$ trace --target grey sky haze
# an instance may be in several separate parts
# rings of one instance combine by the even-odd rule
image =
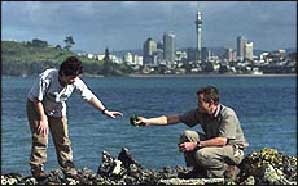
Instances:
[[[191,46],[195,47],[196,37],[195,26],[194,22],[198,8],[201,10],[203,18],[203,46],[223,46],[232,48],[236,48],[236,36],[243,35],[249,40],[253,41],[256,49],[274,50],[279,48],[292,47],[296,47],[297,43],[297,1],[291,1],[204,1],[197,2],[193,1],[144,1],[63,1],[48,1],[44,2],[38,1],[17,1],[13,2],[1,1],[1,40],[9,40],[28,41],[36,37],[42,40],[46,40],[52,45],[64,45],[63,41],[67,35],[72,35],[76,43],[73,49],[79,49],[94,53],[102,53],[107,45],[112,50],[137,49],[142,49],[144,41],[150,36],[156,41],[162,40],[162,33],[168,31],[173,31],[176,35],[176,40],[177,48]]]

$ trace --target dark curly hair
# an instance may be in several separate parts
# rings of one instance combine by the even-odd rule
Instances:
[[[62,73],[67,76],[78,76],[78,75],[83,73],[83,67],[81,61],[75,56],[70,56],[61,64],[59,73],[62,74]]]
[[[203,100],[207,102],[207,103],[211,103],[211,100],[213,100],[215,104],[218,104],[219,102],[219,92],[215,86],[208,86],[200,88],[197,92],[197,96],[201,95],[202,93],[203,97]]]

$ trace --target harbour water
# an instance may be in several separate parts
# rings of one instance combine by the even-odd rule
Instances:
[[[123,112],[124,116],[118,119],[108,119],[82,100],[79,95],[74,95],[69,99],[68,117],[70,136],[74,153],[74,159],[76,166],[80,168],[87,167],[95,171],[101,160],[101,152],[106,149],[112,154],[117,155],[123,147],[128,148],[135,159],[147,168],[160,168],[164,166],[184,165],[184,159],[177,146],[179,136],[183,130],[189,129],[186,125],[181,124],[165,127],[158,127],[136,128],[131,126],[129,122],[130,116],[135,113],[147,117],[155,117],[164,114],[182,113],[196,107],[196,91],[199,87],[207,85],[214,85],[218,87],[221,95],[220,102],[235,109],[239,118],[247,139],[250,144],[246,153],[266,147],[273,148],[290,155],[297,155],[297,76],[263,77],[208,77],[140,77],[136,78],[128,77],[112,77],[108,78],[92,77],[82,77],[87,84],[110,110]],[[29,161],[31,145],[31,138],[29,126],[27,121],[25,107],[27,94],[36,77],[4,77],[2,78],[1,115],[1,172],[19,172],[29,174]],[[55,151],[52,140],[50,135],[49,139],[48,160],[45,169],[50,170],[58,167]],[[198,125],[190,130],[201,130]]]

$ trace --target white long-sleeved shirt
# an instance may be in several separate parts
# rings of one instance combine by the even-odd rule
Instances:
[[[45,113],[50,116],[55,117],[59,117],[66,116],[66,100],[74,91],[78,91],[81,95],[83,99],[87,101],[91,99],[94,95],[84,82],[78,77],[75,80],[73,84],[65,86],[66,87],[61,86],[58,80],[58,70],[53,68],[54,69],[48,69],[39,75],[39,78],[32,87],[28,94],[28,98],[32,101],[36,98],[42,102],[44,106]]]

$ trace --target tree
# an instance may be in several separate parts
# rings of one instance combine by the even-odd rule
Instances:
[[[107,46],[105,50],[104,63],[109,63],[110,61],[110,56],[108,47]]]
[[[63,41],[67,44],[66,45],[64,48],[67,50],[70,50],[70,47],[75,44],[75,43],[72,36],[66,36],[66,39]]]
[[[107,46],[105,50],[104,63],[104,72],[105,74],[109,74],[113,73],[114,70],[113,65],[111,62],[110,57],[109,50]]]

